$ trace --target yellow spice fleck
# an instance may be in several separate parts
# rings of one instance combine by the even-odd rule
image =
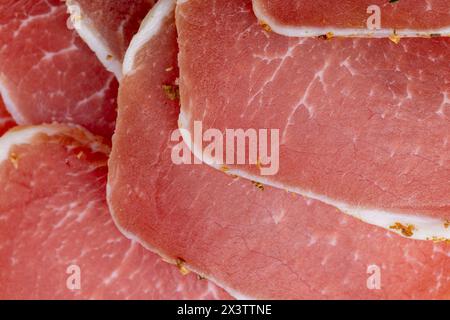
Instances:
[[[430,238],[427,238],[427,240],[430,240],[434,242],[435,243],[443,243],[450,244],[450,239],[449,239],[442,237],[438,237],[434,236]]]
[[[398,44],[400,42],[401,38],[397,35],[395,31],[394,30],[394,34],[393,32],[389,37],[390,40],[396,44]]]
[[[180,96],[179,89],[179,87],[175,85],[163,85],[162,87],[166,95],[169,99],[173,101],[175,100],[179,100]]]
[[[14,152],[10,154],[9,159],[15,169],[18,169],[19,165],[19,156],[15,153]]]
[[[179,258],[176,260],[176,264],[178,269],[183,276],[187,275],[191,272],[185,267],[185,261],[183,259]]]
[[[260,23],[259,23],[262,28],[267,32],[271,32],[272,30],[271,28],[267,23],[260,21]]]
[[[395,224],[389,227],[391,229],[400,231],[402,234],[403,235],[407,237],[410,237],[415,233],[412,231],[416,230],[415,226],[410,224],[406,225],[406,226],[398,222],[395,223]]]
[[[264,185],[262,183],[258,182],[252,181],[252,184],[257,188],[262,191],[266,190],[265,189]]]

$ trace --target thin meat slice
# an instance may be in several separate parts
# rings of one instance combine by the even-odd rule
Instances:
[[[4,134],[8,129],[12,128],[15,124],[14,120],[12,118],[6,109],[6,107],[4,105],[3,101],[0,96],[0,136]]]
[[[113,1],[97,0],[65,0],[71,15],[72,24],[80,35],[94,52],[107,69],[115,74],[119,80],[122,76],[122,64],[125,52],[133,36],[138,30],[142,20],[154,4],[156,0],[117,0]]]
[[[0,5],[0,90],[8,110],[18,124],[38,124],[56,121],[74,123],[84,126],[94,133],[107,137],[112,135],[114,128],[117,88],[117,83],[113,75],[106,71],[96,57],[77,35],[76,32],[67,28],[67,16],[65,4],[59,0],[38,0],[34,1],[20,0],[1,0]]]
[[[0,299],[183,299],[224,298],[229,297],[215,286],[192,275],[185,277],[181,275],[178,269],[164,262],[135,242],[129,241],[117,230],[109,213],[105,198],[108,148],[99,140],[81,128],[62,125],[45,125],[47,126],[18,127],[0,138]]]
[[[191,134],[183,136],[198,158],[221,170],[225,162],[231,173],[268,185],[291,191],[325,202],[365,221],[416,239],[450,239],[450,196],[450,147],[448,140],[450,133],[449,119],[450,95],[450,38],[424,39],[420,38],[403,40],[397,45],[386,39],[335,39],[330,41],[302,38],[289,38],[266,32],[258,23],[252,12],[251,0],[211,1],[190,0],[178,6],[177,17],[180,51],[180,85],[181,103],[180,126]],[[236,165],[235,154],[231,149],[231,165],[226,158],[214,159],[206,152],[207,143],[195,138],[195,122],[202,124],[202,130],[217,129],[226,137],[226,129],[269,129],[278,134],[273,141],[279,144],[279,160],[269,144],[269,156],[274,155],[269,169],[263,153],[258,153],[262,162],[252,161],[247,155],[244,165]]]
[[[166,259],[207,277],[224,287],[235,297],[268,298],[344,298],[348,299],[369,298],[449,298],[449,247],[444,245],[404,239],[396,235],[360,222],[338,212],[334,208],[317,201],[269,187],[262,190],[248,181],[232,177],[204,165],[175,165],[172,161],[172,152],[177,152],[178,139],[171,143],[171,135],[177,136],[177,121],[179,106],[176,100],[177,58],[178,49],[173,14],[175,0],[160,0],[151,11],[133,41],[125,59],[124,78],[120,86],[117,130],[113,140],[113,148],[109,164],[108,201],[117,225],[127,236],[140,242]],[[381,290],[368,290],[367,280],[378,266],[381,271]]]
[[[341,1],[331,0],[253,0],[253,8],[254,12],[262,24],[266,25],[275,32],[286,36],[305,37],[326,35],[331,36],[356,37],[394,37],[415,37],[450,36],[450,6],[448,0],[431,0],[427,1],[419,0],[398,1],[376,0],[345,0]]]

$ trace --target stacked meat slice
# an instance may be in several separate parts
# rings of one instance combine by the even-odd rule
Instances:
[[[37,1],[19,0],[1,0],[0,7],[0,90],[7,108],[17,123],[22,125],[46,123],[55,121],[76,123],[85,127],[96,134],[111,137],[114,127],[117,85],[113,75],[106,71],[100,63],[74,31],[67,29],[67,16],[65,4],[59,0]]]
[[[0,138],[0,299],[226,299],[230,298],[225,292],[205,280],[200,280],[194,275],[182,276],[187,272],[181,265],[177,268],[169,265],[134,241],[127,240],[117,229],[110,215],[106,202],[106,187],[107,163],[109,152],[108,141],[104,141],[78,126],[53,124],[47,125],[17,127]],[[73,36],[73,32],[65,28],[65,22],[68,17],[59,3],[47,12],[49,1],[38,1],[29,6],[11,6],[9,13],[15,16],[18,10],[32,16],[42,9],[45,13],[36,18],[30,18],[29,23],[40,20],[50,37],[54,32]],[[73,51],[61,52],[61,59],[70,63],[60,65],[62,78],[71,76],[70,64],[76,63],[78,67],[77,73],[86,73],[98,64],[93,53],[84,49],[78,55],[87,65],[74,61]],[[84,116],[92,121],[98,121],[95,108],[96,102],[110,104],[109,97],[98,94]],[[15,124],[0,104],[0,133]],[[91,76],[85,80],[87,86],[100,87],[110,80]],[[73,101],[77,98],[70,89],[60,84],[67,101]],[[18,38],[14,44],[18,47],[27,48],[28,38]],[[43,97],[54,95],[53,87],[42,87]],[[55,74],[43,67],[42,74],[53,82]],[[20,63],[24,53],[19,50],[15,63]],[[65,104],[72,112],[81,112],[69,104]],[[63,120],[67,122],[81,119],[70,119],[68,112]],[[37,38],[36,46],[46,44]],[[14,78],[20,75],[12,72],[7,74]],[[54,24],[55,15],[61,23]],[[35,101],[44,104],[49,101],[39,100]],[[137,20],[132,22],[138,29]],[[17,92],[26,97],[25,92]],[[146,15],[143,11],[141,19]]]
[[[0,138],[0,178],[2,182],[0,196],[0,299],[176,299],[227,298],[226,294],[204,281],[200,281],[193,275],[184,278],[176,268],[170,267],[138,244],[127,239],[117,230],[109,214],[105,196],[105,189],[109,148],[98,139],[81,128],[64,125],[48,125],[42,126],[18,127]]]
[[[408,240],[345,216],[334,208],[323,203],[289,193],[284,190],[267,187],[262,190],[249,181],[230,176],[202,165],[174,165],[171,155],[178,145],[170,137],[176,131],[179,108],[175,99],[162,88],[176,86],[178,71],[177,64],[178,50],[173,15],[175,1],[163,0],[156,5],[145,21],[125,57],[126,66],[119,96],[119,115],[110,163],[109,186],[109,200],[113,216],[124,233],[137,236],[140,241],[172,262],[184,261],[187,267],[215,281],[238,297],[265,298],[442,298],[447,296],[449,285],[448,248],[444,245]],[[187,42],[193,46],[199,43],[200,38],[189,38],[197,32],[203,32],[203,41],[208,40],[206,31],[213,22],[205,23],[205,17],[219,18],[211,15],[214,3],[205,1],[190,1],[178,7],[177,23],[180,34],[188,26],[194,29],[179,35],[180,44]],[[224,41],[224,34],[240,21],[258,27],[248,1],[224,1],[221,10],[226,20],[236,17],[228,23],[220,23],[222,35],[217,41]],[[199,69],[202,62],[207,66],[214,57],[218,66],[222,66],[227,57],[213,54],[208,58],[207,44],[202,49],[181,47],[191,53],[205,53],[204,59],[190,59]],[[373,290],[367,287],[368,270],[377,265],[383,273],[383,284],[381,290]],[[209,72],[202,68],[205,79],[225,76],[212,68]],[[214,93],[221,98],[226,87],[216,86],[209,81],[213,88],[222,88]],[[231,39],[224,46],[235,49]],[[249,33],[246,37],[247,44],[253,29],[247,29]],[[182,79],[191,75],[181,73]]]

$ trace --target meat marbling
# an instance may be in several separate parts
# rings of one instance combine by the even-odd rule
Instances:
[[[7,108],[18,124],[33,124],[50,123],[54,121],[82,125],[94,133],[107,137],[112,135],[114,128],[117,89],[118,85],[113,75],[106,71],[96,57],[73,30],[67,28],[68,17],[65,4],[59,0],[0,0],[0,90]]]
[[[160,0],[149,14],[125,55],[124,75],[119,92],[119,104],[117,130],[113,140],[113,149],[109,164],[108,201],[115,221],[125,235],[140,242],[166,259],[203,275],[225,288],[235,297],[272,298],[362,299],[367,298],[403,299],[412,298],[449,298],[449,248],[443,244],[409,240],[341,214],[334,208],[318,201],[269,187],[262,190],[248,181],[227,175],[204,165],[175,165],[172,161],[172,153],[177,143],[171,141],[171,136],[176,132],[179,106],[174,93],[178,77],[177,60],[178,51],[173,13],[175,0]],[[371,290],[367,283],[371,272],[377,268],[381,273],[381,290]],[[231,10],[245,9],[246,14],[251,13],[251,7],[235,1],[227,1]],[[202,26],[201,20],[193,20],[193,25]],[[204,6],[208,8],[211,1],[204,1]]]

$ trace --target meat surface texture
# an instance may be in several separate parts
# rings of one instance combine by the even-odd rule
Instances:
[[[14,121],[6,109],[2,100],[0,96],[0,136],[4,134],[7,130],[15,125],[15,123]]]
[[[373,0],[347,0],[341,1],[331,0],[253,0],[253,9],[260,22],[267,25],[271,30],[282,35],[300,37],[319,36],[323,35],[353,37],[413,37],[450,36],[450,6],[448,0],[432,0],[428,1],[418,0],[399,1]]]
[[[113,75],[107,72],[95,56],[74,31],[67,28],[68,10],[61,0],[13,0],[0,0],[0,89],[8,110],[18,124],[33,124],[50,123],[54,121],[82,125],[94,133],[107,137],[111,137],[114,127],[117,89],[118,85]]]
[[[450,95],[450,38],[425,39],[421,38],[404,39],[397,45],[387,39],[334,39],[330,41],[308,38],[289,38],[265,31],[258,23],[252,12],[251,1],[242,0],[222,1],[191,0],[178,5],[177,18],[180,52],[179,56],[181,105],[180,126],[191,134],[184,139],[199,159],[219,169],[223,168],[221,162],[207,156],[201,141],[194,139],[196,121],[200,122],[204,131],[217,128],[225,137],[227,129],[279,130],[279,170],[272,175],[261,175],[260,165],[249,165],[248,157],[245,165],[228,164],[229,172],[264,184],[295,192],[325,202],[365,221],[417,239],[450,239],[450,210],[450,147],[448,140],[450,133],[449,119]]]
[[[182,276],[177,268],[168,264],[136,243],[127,239],[117,230],[109,213],[105,198],[106,186],[108,147],[96,138],[80,128],[60,125],[19,127],[3,136],[0,140],[0,286],[0,299],[178,299],[229,298],[224,292],[206,281],[200,281],[194,275]]]
[[[205,165],[173,165],[171,154],[177,144],[171,141],[171,135],[176,132],[179,106],[168,87],[176,85],[178,75],[177,60],[178,47],[173,15],[175,0],[160,0],[148,15],[125,57],[124,77],[119,92],[118,122],[109,164],[108,199],[111,211],[120,230],[129,237],[142,243],[168,260],[198,273],[219,284],[235,297],[281,299],[308,298],[326,299],[393,298],[449,298],[449,248],[442,244],[408,240],[386,231],[358,221],[340,213],[331,206],[281,190],[268,187],[263,191],[248,181],[227,175]],[[382,281],[380,290],[367,289],[370,272],[379,267]],[[235,1],[227,1],[230,10],[245,9],[248,14],[252,7]],[[200,2],[191,8],[204,13]],[[204,22],[194,21],[194,25],[201,26]],[[204,1],[203,5],[209,8],[210,1]]]
[[[97,0],[66,0],[71,17],[72,24],[80,35],[94,52],[96,53],[100,61],[105,65],[107,69],[114,73],[119,80],[122,76],[122,64],[125,52],[133,36],[138,30],[142,20],[154,4],[156,0],[117,0],[113,1]]]

